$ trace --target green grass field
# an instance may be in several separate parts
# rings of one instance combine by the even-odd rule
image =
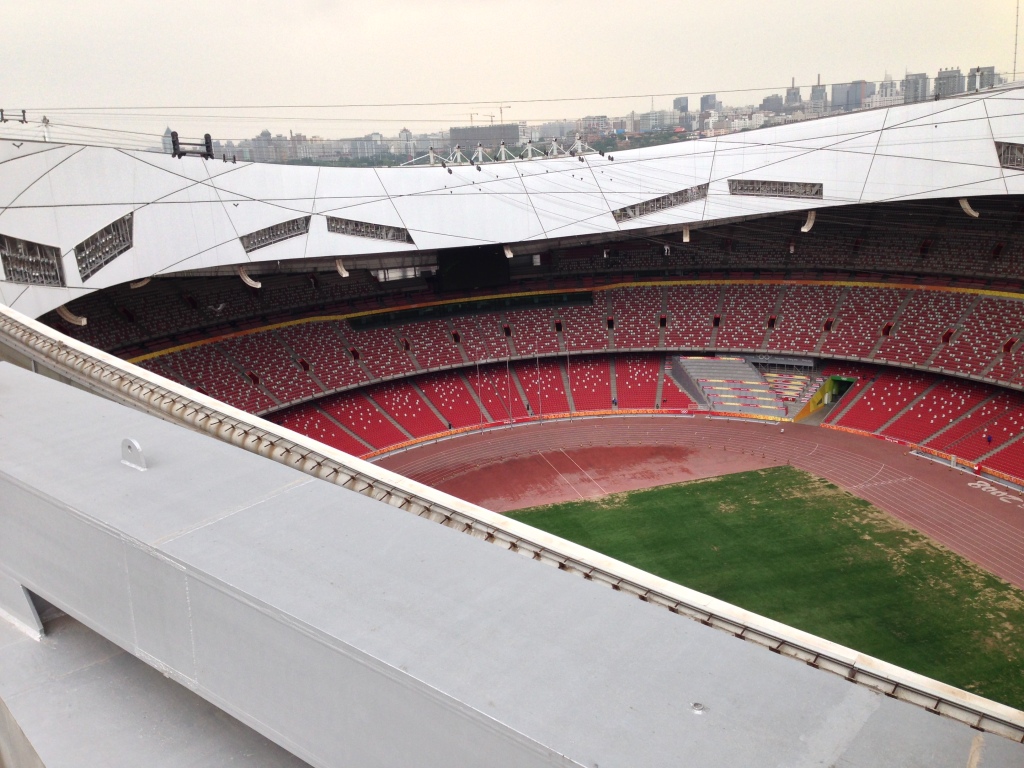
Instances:
[[[608,496],[600,501],[567,503],[516,511],[509,516],[606,554],[670,580],[909,669],[1024,710],[1024,593],[992,576],[866,502],[817,477],[786,466]]]

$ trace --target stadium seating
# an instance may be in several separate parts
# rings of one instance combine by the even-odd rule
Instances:
[[[427,398],[449,423],[456,429],[488,423],[493,419],[482,413],[461,373],[452,371],[418,377],[416,383]],[[474,369],[466,369],[467,372]]]
[[[554,309],[526,309],[509,313],[508,321],[513,334],[511,338],[517,355],[527,355],[550,354],[559,352],[558,338],[555,329]]]
[[[447,427],[434,413],[417,390],[413,382],[407,379],[373,386],[365,390],[366,395],[382,410],[388,414],[415,438],[439,433],[445,431]]]
[[[523,388],[533,415],[540,416],[561,413],[566,413],[570,411],[563,380],[562,364],[558,359],[545,358],[532,361],[520,361],[513,364],[513,368]]]
[[[925,444],[929,447],[967,458],[975,459],[991,449],[985,437],[991,425],[998,420],[1012,414],[1018,402],[1019,395],[1011,391],[991,391],[992,396],[979,407],[963,416],[947,430],[928,440]]]
[[[284,404],[308,398],[323,391],[291,356],[273,332],[265,332],[226,339],[216,344],[220,349],[240,364],[245,371],[257,373],[261,384]]]
[[[561,308],[560,313],[566,349],[571,352],[582,351],[603,351],[607,349],[609,338],[607,323],[608,314],[604,307],[604,295],[599,295],[600,303],[592,306],[572,306]]]
[[[611,406],[610,366],[607,356],[574,356],[568,361],[567,372],[573,401],[576,411],[610,410]]]
[[[925,364],[941,344],[943,334],[954,326],[970,307],[975,297],[969,294],[931,291],[919,291],[910,294],[910,299],[900,314],[900,320],[888,337],[884,338],[873,358],[912,364]]]
[[[878,430],[928,388],[935,381],[935,377],[908,371],[897,371],[881,370],[869,387],[850,409],[845,412],[835,423],[842,426],[869,432]]]
[[[878,288],[852,287],[840,306],[835,325],[820,349],[823,354],[857,357],[867,357],[875,345],[882,337],[882,330],[887,323],[894,320],[899,307],[906,296],[906,291]]]
[[[159,358],[159,362],[170,377],[188,385],[200,389],[213,397],[246,411],[260,413],[276,406],[275,402],[232,365],[214,345],[202,345]]]
[[[825,322],[836,315],[836,306],[843,289],[837,286],[819,285],[806,286],[797,285],[788,287],[780,306],[775,328],[771,332],[767,346],[768,350],[779,351],[813,352],[824,331]]]
[[[401,443],[410,439],[393,425],[375,404],[368,399],[361,390],[355,390],[326,398],[319,403],[321,409],[362,439],[377,449]]]
[[[345,323],[342,328],[348,342],[358,351],[359,359],[376,379],[411,373],[416,369],[409,352],[402,348],[393,328],[387,327],[368,330],[355,331]]]
[[[660,330],[659,325],[663,292],[660,287],[634,287],[614,290],[610,292],[610,299],[614,321],[614,341],[616,349],[654,349],[658,346]]]
[[[947,427],[991,395],[991,387],[961,380],[951,379],[940,380],[934,388],[919,402],[913,405],[892,424],[881,432],[881,434],[914,443],[920,444],[940,430]]]
[[[289,429],[307,435],[328,445],[356,456],[361,456],[370,451],[367,447],[335,424],[313,404],[306,403],[291,409],[272,415],[271,420]]]
[[[679,385],[671,375],[670,370],[670,364],[666,358],[662,366],[663,385],[660,409],[679,410],[693,410],[701,408]]]
[[[332,322],[314,322],[282,328],[278,332],[281,337],[300,357],[310,364],[312,371],[323,384],[330,390],[348,387],[368,381],[368,377],[360,366],[355,362]]]
[[[528,413],[511,376],[509,368],[504,364],[482,366],[465,370],[465,378],[494,422],[503,422],[528,417]]]
[[[713,323],[723,287],[716,285],[695,285],[693,286],[671,286],[666,289],[666,303],[668,314],[668,323],[665,335],[665,347],[672,349],[702,349],[710,347],[713,329]]]
[[[723,302],[722,321],[717,336],[716,345],[717,349],[757,350],[762,348],[768,327],[768,321],[778,300],[780,286],[768,284],[744,285],[726,285]]]
[[[619,409],[648,409],[655,408],[657,404],[657,392],[661,370],[664,366],[663,356],[659,355],[639,355],[627,354],[614,357],[616,385],[616,395]]]
[[[462,365],[465,361],[446,322],[438,319],[404,325],[398,328],[398,336],[409,341],[410,349],[423,370],[454,365]]]

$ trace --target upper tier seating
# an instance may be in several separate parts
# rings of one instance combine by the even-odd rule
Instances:
[[[599,303],[592,306],[571,306],[562,308],[560,312],[566,349],[571,352],[576,351],[604,351],[608,346],[607,313],[604,306],[606,297],[600,293],[597,297]]]
[[[666,289],[666,304],[668,312],[668,323],[665,335],[665,347],[677,349],[702,349],[710,346],[713,329],[713,322],[723,288],[718,285],[695,285],[693,286],[671,286]]]
[[[558,338],[555,329],[554,308],[520,310],[509,313],[508,322],[513,333],[512,339],[517,355],[548,354],[559,352]]]
[[[969,294],[946,292],[912,292],[908,303],[900,314],[900,320],[888,338],[883,340],[873,358],[913,364],[924,364],[941,344],[943,334],[954,326],[970,307],[975,297]]]
[[[775,328],[771,332],[767,346],[769,350],[813,352],[824,331],[824,326],[827,320],[836,315],[836,306],[843,289],[837,286],[817,285],[811,286],[796,285],[788,287],[780,306]]]
[[[342,325],[344,335],[353,348],[358,351],[359,359],[376,378],[381,378],[411,373],[416,369],[409,352],[402,348],[393,328],[387,327],[368,330],[354,331],[347,323]]]
[[[217,399],[251,413],[259,413],[276,406],[275,402],[233,366],[214,345],[204,345],[182,350],[172,355],[167,355],[156,360],[170,377],[203,391]]]
[[[398,330],[399,337],[409,341],[410,348],[420,366],[424,370],[453,365],[462,365],[465,361],[446,322],[441,320],[430,320],[401,326]]]
[[[768,284],[756,284],[754,285],[730,285],[726,287],[722,311],[722,321],[717,335],[716,346],[720,349],[759,350],[763,345],[769,318],[777,302],[780,290],[780,286]]]
[[[619,289],[609,292],[614,322],[614,341],[616,349],[655,349],[658,345],[660,329],[659,324],[662,301],[662,287],[637,287],[625,289]]]
[[[485,409],[496,423],[528,417],[528,413],[512,378],[508,367],[504,364],[498,364],[466,369],[463,372],[470,387],[474,390]]]
[[[257,374],[261,384],[283,403],[287,403],[308,398],[323,391],[303,369],[296,363],[275,334],[266,332],[225,339],[216,345],[241,365],[243,369]]]
[[[313,373],[329,389],[348,387],[368,381],[368,377],[360,366],[354,361],[334,323],[330,322],[318,322],[282,328],[278,331],[282,339],[303,359],[310,365]]]
[[[821,348],[823,354],[867,357],[882,335],[883,326],[894,319],[899,307],[906,295],[906,291],[889,289],[852,287],[840,306],[836,322]]]

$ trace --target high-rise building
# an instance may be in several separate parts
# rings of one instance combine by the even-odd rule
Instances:
[[[935,79],[934,92],[937,98],[942,98],[965,92],[965,80],[958,67],[949,69],[940,70]]]
[[[775,112],[782,112],[784,107],[783,97],[777,93],[763,98],[760,109],[764,111]]]
[[[795,77],[791,81],[791,87],[786,90],[785,99],[785,107],[794,107],[799,106],[802,102],[800,91],[800,88],[795,86]]]
[[[967,90],[971,91],[990,88],[997,84],[997,78],[994,66],[989,66],[985,67],[975,67],[969,70],[967,78]]]
[[[684,96],[679,96],[681,97],[676,97],[673,101],[673,109],[679,112],[688,112],[688,97]]]
[[[712,111],[717,109],[717,98],[716,94],[706,94],[701,97],[700,106],[701,112],[705,112]]]
[[[162,138],[162,148],[164,153],[171,154],[173,150],[172,144],[171,129],[167,127]]]
[[[904,103],[912,103],[927,100],[930,94],[929,85],[929,79],[926,73],[919,73],[911,74],[907,73],[902,83],[902,87]]]
[[[850,111],[862,108],[866,99],[875,94],[875,84],[861,80],[849,83],[837,84],[832,85],[832,109],[837,110]]]
[[[827,86],[821,84],[819,75],[817,84],[811,87],[809,103],[807,110],[809,113],[819,115],[825,114],[828,110],[828,105]]]

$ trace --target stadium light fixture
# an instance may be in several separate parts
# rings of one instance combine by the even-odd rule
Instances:
[[[87,325],[87,318],[75,315],[63,304],[56,309],[57,314],[65,321],[74,326],[83,327]]]
[[[129,287],[132,289],[136,289],[141,288],[148,284],[152,279],[151,277],[147,277],[141,280],[129,283]]]
[[[349,271],[345,267],[341,258],[337,258],[335,262],[336,270],[341,277],[345,278],[349,277]]]
[[[808,212],[807,218],[804,224],[801,228],[801,233],[806,233],[810,232],[814,225],[816,217],[816,211],[812,210]]]
[[[514,254],[510,246],[505,244],[503,247],[504,254],[507,259],[512,259]]]
[[[237,266],[237,273],[244,283],[248,286],[257,289],[262,288],[262,283],[259,281],[253,280],[248,274],[244,266]]]

